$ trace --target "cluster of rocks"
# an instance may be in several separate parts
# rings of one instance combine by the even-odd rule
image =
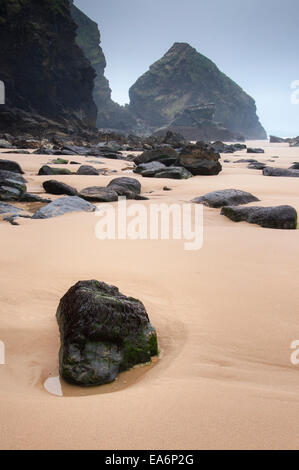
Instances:
[[[240,206],[259,201],[259,199],[250,193],[239,190],[231,189],[226,189],[212,192],[196,198],[192,202],[205,205],[214,208],[221,208],[221,214],[236,222],[245,221],[249,223],[256,224],[266,228],[279,229],[297,229],[297,213],[295,209],[288,205],[284,205],[273,207],[266,207],[254,206],[238,207]]]
[[[180,149],[175,150],[171,147],[165,146],[161,146],[153,150],[145,151],[134,159],[136,166],[134,172],[140,174],[145,177],[184,179],[190,178],[195,175],[218,175],[222,169],[220,162],[220,154],[214,151],[213,147],[203,142],[198,142],[195,144],[190,144],[186,145]]]
[[[106,187],[98,186],[94,186],[85,188],[79,192],[71,186],[65,183],[51,179],[43,182],[43,189],[49,194],[67,196],[54,201],[33,194],[27,193],[26,181],[23,176],[24,172],[18,163],[8,160],[0,160],[0,213],[10,217],[9,221],[17,224],[15,219],[22,216],[31,217],[34,219],[43,219],[53,217],[75,211],[94,211],[97,209],[91,202],[112,202],[117,201],[119,197],[125,197],[134,200],[145,200],[148,198],[141,195],[141,184],[136,178],[124,177],[114,178]],[[33,215],[11,205],[6,202],[36,202],[44,204]],[[64,174],[69,174],[68,170],[43,166],[39,173],[43,175]],[[85,172],[86,167],[81,166],[76,174],[95,174],[93,173]]]
[[[292,147],[299,147],[299,136],[292,138],[282,138],[275,136],[270,136],[270,143],[289,143],[289,146]]]

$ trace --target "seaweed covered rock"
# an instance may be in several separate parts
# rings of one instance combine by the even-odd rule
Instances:
[[[83,386],[91,386],[100,385],[112,382],[120,372],[128,369],[137,364],[149,362],[152,356],[158,355],[157,335],[154,328],[150,323],[145,307],[138,299],[127,297],[119,292],[118,288],[95,280],[89,281],[81,281],[69,289],[60,302],[57,312],[57,320],[59,325],[61,340],[61,347],[59,356],[60,374],[65,380],[71,383]]]
[[[71,171],[67,169],[63,168],[53,168],[47,165],[43,165],[40,169],[38,173],[39,177],[40,176],[48,175],[46,176],[55,175],[70,175],[71,173]]]

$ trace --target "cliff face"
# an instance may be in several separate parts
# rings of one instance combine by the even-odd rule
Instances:
[[[71,14],[77,26],[77,30],[76,41],[93,68],[96,74],[93,98],[98,110],[97,123],[97,128],[107,128],[123,130],[127,130],[135,126],[135,121],[126,108],[119,105],[111,100],[111,91],[109,83],[104,74],[106,64],[106,60],[102,49],[100,45],[101,39],[100,32],[97,24],[88,17],[79,9],[73,4],[73,0],[70,0],[71,6]]]
[[[77,130],[81,127],[95,126],[97,110],[92,97],[93,89],[94,71],[78,46],[75,41],[76,33],[76,26],[70,14],[69,0],[0,0],[0,42],[3,46],[0,50],[0,79],[5,83],[6,91],[6,105],[0,107],[0,130],[15,133],[21,131],[35,133],[41,124],[54,129]]]
[[[175,43],[162,59],[153,64],[150,68],[130,89],[130,109],[137,117],[141,118],[150,126],[154,127],[169,126],[177,117],[179,113],[192,106],[215,104],[215,114],[214,119],[230,132],[236,134],[241,134],[247,138],[258,139],[266,139],[266,133],[260,123],[256,113],[256,106],[254,100],[248,95],[234,82],[219,70],[213,62],[199,53],[187,43]],[[181,125],[185,124],[181,121]]]

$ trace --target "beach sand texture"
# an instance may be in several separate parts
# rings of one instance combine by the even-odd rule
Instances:
[[[0,365],[0,449],[266,449],[299,448],[299,367],[291,364],[291,342],[299,338],[299,231],[265,229],[245,222],[235,223],[220,215],[220,209],[204,208],[204,244],[200,251],[184,251],[183,241],[138,241],[97,240],[94,232],[97,219],[93,213],[73,213],[47,220],[21,219],[19,228],[1,222],[0,279],[0,339],[5,343],[6,365]],[[63,397],[48,394],[43,385],[46,379],[57,376],[59,336],[55,315],[59,300],[75,282],[86,279],[95,279],[116,285],[123,293],[139,298],[145,305],[152,323],[157,329],[162,356],[152,364],[120,375],[116,383],[102,388],[85,390],[63,384]],[[251,142],[247,145],[265,147],[264,155],[248,155],[243,151],[223,156],[223,171],[219,176],[197,177],[183,181],[140,178],[144,194],[151,190],[150,200],[139,202],[148,206],[151,202],[183,203],[213,190],[233,188],[251,192],[261,200],[260,206],[290,204],[299,211],[299,178],[264,177],[261,171],[247,169],[246,163],[232,163],[240,158],[254,158],[263,162],[274,156],[280,156],[272,165],[287,168],[295,161],[299,161],[299,148],[289,148],[287,144],[270,144],[266,142]],[[128,162],[99,159],[105,163],[98,166],[118,170],[115,174],[107,176],[36,176],[38,169],[50,160],[47,156],[27,155],[5,155],[1,157],[19,162],[26,173],[28,191],[42,193],[41,183],[47,179],[56,179],[81,189],[88,186],[105,185],[114,177],[130,175],[121,171]],[[75,156],[75,161],[86,162],[86,158]],[[167,192],[161,189],[166,185],[174,190]]]

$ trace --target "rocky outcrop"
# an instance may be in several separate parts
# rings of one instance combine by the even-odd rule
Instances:
[[[72,0],[71,1],[71,13],[74,20],[77,25],[77,32],[76,41],[93,68],[96,75],[94,83],[93,99],[97,107],[97,128],[107,128],[127,131],[137,126],[135,119],[126,107],[123,107],[113,101],[111,97],[111,91],[109,83],[104,74],[106,66],[106,60],[102,49],[100,45],[101,41],[100,31],[97,24],[93,21],[74,5]]]
[[[271,207],[258,207],[254,206],[248,207],[235,207],[233,206],[223,207],[221,214],[236,222],[245,221],[249,223],[256,224],[266,228],[279,229],[297,229],[297,212],[293,207],[286,205],[281,206]]]
[[[254,100],[249,96],[234,82],[221,72],[213,62],[199,53],[187,43],[175,43],[162,59],[153,64],[150,68],[130,89],[130,109],[137,117],[145,122],[149,127],[156,128],[168,126],[172,123],[180,124],[180,129],[183,130],[186,116],[192,114],[192,106],[200,106],[210,104],[215,105],[214,123],[222,123],[223,128],[234,134],[240,134],[247,138],[256,139],[266,139],[266,134],[258,119]],[[213,139],[220,139],[219,135],[209,137]],[[207,121],[212,122],[209,114]],[[206,111],[211,113],[211,108]]]
[[[5,0],[0,3],[0,43],[6,46],[0,48],[0,79],[5,83],[6,91],[6,104],[0,106],[0,131],[15,135],[26,132],[30,134],[39,136],[51,131],[68,133],[84,132],[88,133],[96,125],[96,108],[92,96],[93,89],[94,71],[75,41],[76,33],[76,27],[71,15],[68,0],[49,0],[45,1],[35,0],[28,1],[18,0]]]
[[[219,161],[221,155],[213,151],[215,150],[202,142],[198,142],[195,144],[191,144],[183,147],[180,153],[176,164],[185,168],[193,174],[191,175],[218,175],[222,171],[222,167]]]
[[[82,386],[90,386],[101,385],[112,382],[120,372],[142,363],[150,362],[152,357],[158,354],[157,336],[154,328],[150,323],[148,315],[143,304],[138,300],[132,297],[128,297],[120,293],[117,287],[93,280],[79,282],[69,290],[61,300],[57,312],[57,320],[59,325],[61,340],[61,347],[59,357],[60,373],[63,378],[70,383]]]

